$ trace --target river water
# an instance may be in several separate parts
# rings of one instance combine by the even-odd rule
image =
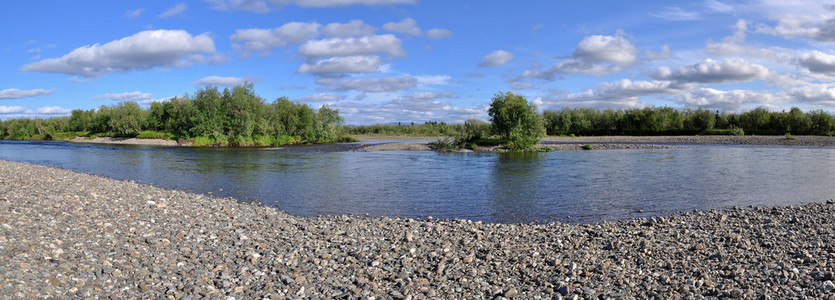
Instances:
[[[489,222],[518,223],[561,221],[586,223],[673,214],[679,211],[725,208],[734,206],[791,205],[835,199],[835,148],[820,148],[707,145],[674,149],[566,151],[512,155],[485,153],[445,153],[414,151],[336,151],[334,146],[309,146],[279,150],[247,148],[195,148],[77,144],[65,142],[0,141],[0,159],[53,166],[164,187],[264,203],[300,216],[313,216],[320,214],[450,218],[462,218]]]

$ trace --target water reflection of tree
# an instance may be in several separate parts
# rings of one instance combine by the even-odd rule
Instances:
[[[537,220],[541,204],[540,185],[547,184],[547,176],[543,176],[545,169],[544,161],[547,154],[541,153],[523,153],[508,153],[498,155],[492,171],[491,181],[492,195],[491,217],[493,222],[510,223],[525,223]]]

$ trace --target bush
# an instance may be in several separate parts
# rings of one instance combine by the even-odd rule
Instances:
[[[796,140],[797,138],[789,133],[786,133],[785,136],[786,139],[789,140]]]
[[[730,130],[730,134],[736,136],[744,136],[744,131],[742,128],[734,126],[732,126]]]
[[[499,93],[494,96],[488,112],[491,120],[491,128],[493,132],[500,135],[508,140],[509,147],[513,151],[519,151],[528,149],[539,142],[540,137],[545,136],[545,129],[542,116],[537,113],[537,109],[535,105],[530,103],[522,96],[509,92],[507,93]]]
[[[156,139],[171,140],[174,138],[173,134],[165,132],[161,132],[146,130],[139,134],[136,138],[143,139]]]
[[[582,145],[582,149],[585,150],[591,150],[593,149],[592,145],[587,144],[583,144],[585,145]]]

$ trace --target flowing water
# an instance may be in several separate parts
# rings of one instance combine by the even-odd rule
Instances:
[[[47,165],[164,187],[264,203],[297,215],[337,214],[408,217],[461,218],[490,222],[515,223],[566,221],[583,223],[672,214],[683,211],[755,205],[793,205],[835,199],[835,148],[821,148],[706,145],[677,149],[563,151],[530,154],[448,153],[409,151],[366,152],[345,150],[354,146],[306,146],[281,149],[160,147],[80,144],[56,142],[0,141],[0,159]]]

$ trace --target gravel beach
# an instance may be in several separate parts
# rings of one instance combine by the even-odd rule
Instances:
[[[426,220],[340,216],[300,218],[272,208],[202,195],[165,189],[65,170],[16,162],[0,162],[0,298],[233,299],[504,299],[708,298],[835,299],[835,202],[822,199],[820,203],[791,207],[737,208],[686,213],[682,215],[597,224],[492,224],[455,220]]]

